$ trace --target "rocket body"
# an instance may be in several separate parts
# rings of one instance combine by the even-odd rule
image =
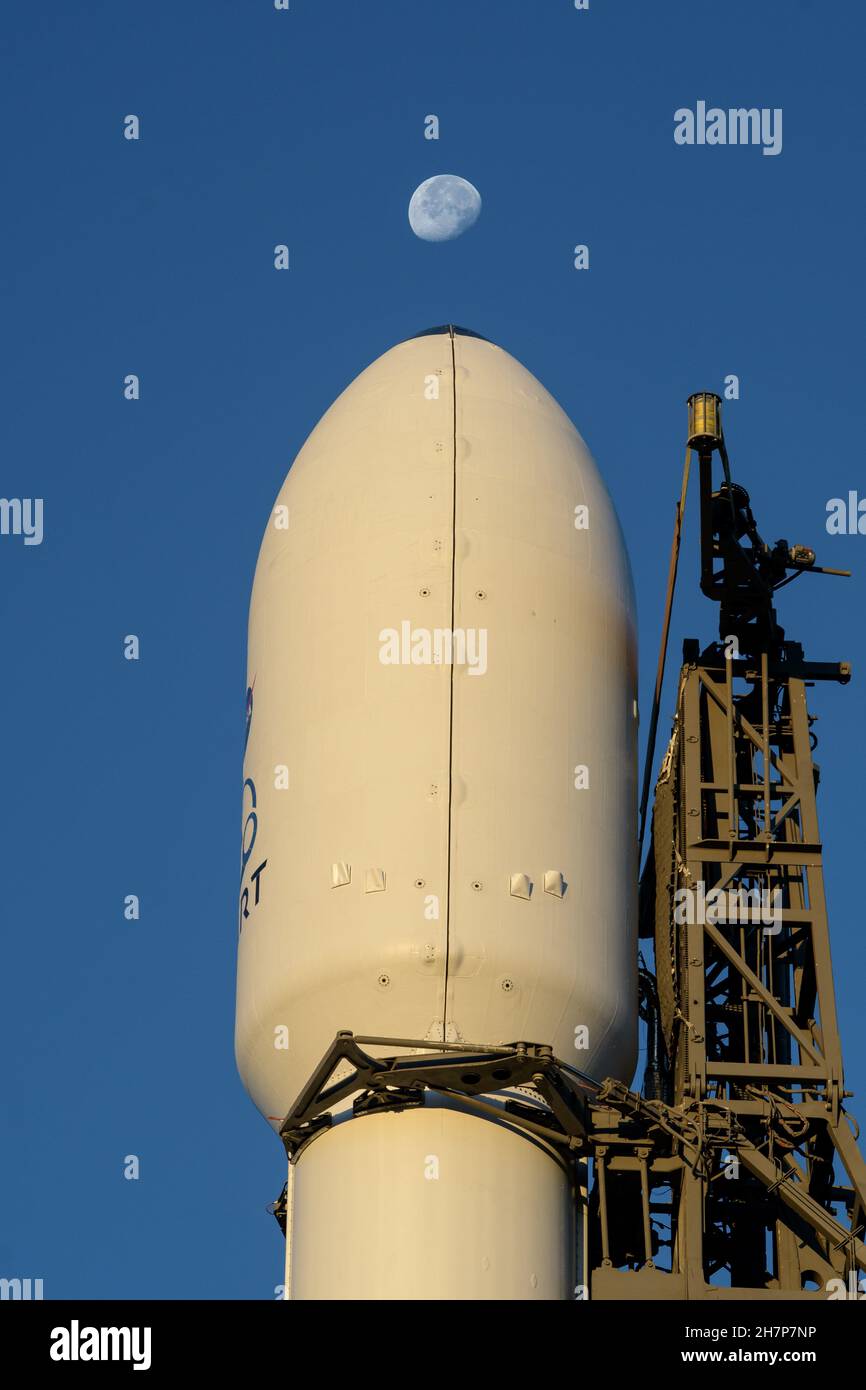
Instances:
[[[448,327],[403,342],[364,370],[321,419],[290,469],[261,544],[250,613],[236,1039],[238,1067],[254,1103],[277,1129],[338,1031],[437,1042],[550,1044],[558,1058],[592,1076],[631,1079],[636,1053],[636,650],[633,590],[618,521],[597,469],[576,429],[541,385],[502,348]],[[349,1107],[295,1164],[288,1280],[294,1297],[568,1298],[575,1276],[572,1180],[544,1145],[439,1101],[408,1112],[353,1117]]]

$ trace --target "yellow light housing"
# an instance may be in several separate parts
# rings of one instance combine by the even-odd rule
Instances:
[[[717,395],[707,392],[699,392],[691,395],[688,399],[688,445],[697,449],[718,448],[722,438],[721,413],[721,399]]]

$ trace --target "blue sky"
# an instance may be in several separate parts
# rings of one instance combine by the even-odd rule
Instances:
[[[46,1297],[269,1298],[282,1278],[282,1241],[265,1208],[284,1182],[282,1149],[245,1095],[233,1064],[234,958],[247,608],[255,559],[269,509],[294,455],[329,403],[368,362],[407,335],[452,320],[501,343],[542,380],[585,434],[614,497],[629,546],[639,600],[643,729],[646,733],[688,394],[739,375],[740,399],[726,407],[727,444],[765,535],[815,545],[820,563],[854,569],[853,580],[804,578],[780,597],[783,623],[815,659],[853,661],[855,682],[814,691],[832,942],[849,1087],[866,1094],[861,995],[866,963],[858,880],[863,822],[866,538],[826,535],[826,501],[866,487],[863,465],[863,13],[858,7],[778,0],[592,2],[586,13],[564,0],[437,0],[437,5],[296,0],[281,14],[266,0],[77,5],[8,5],[7,75],[0,91],[5,150],[3,496],[44,498],[44,543],[1,536],[4,930],[0,1274],[44,1278]],[[784,149],[677,147],[673,112],[697,103],[784,109]],[[439,171],[469,178],[484,198],[478,225],[454,243],[427,244],[411,236],[405,210],[415,185]],[[717,610],[698,595],[695,517],[691,508],[672,635],[672,672],[682,636],[716,637]],[[141,661],[123,660],[124,634],[141,636]],[[290,245],[292,270],[273,270],[274,244]],[[123,1156],[140,1155],[141,1181],[123,1180]],[[590,246],[590,271],[572,269],[574,244]],[[141,921],[123,920],[127,893],[141,895]],[[123,377],[140,375],[141,400],[123,400]],[[423,139],[424,115],[440,116],[440,141]],[[122,138],[127,113],[141,117],[140,141]]]

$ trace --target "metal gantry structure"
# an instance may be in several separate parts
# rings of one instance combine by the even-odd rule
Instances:
[[[850,679],[848,664],[810,662],[777,624],[774,591],[802,573],[822,573],[811,550],[782,541],[767,546],[758,533],[746,491],[731,481],[718,396],[690,397],[689,449],[697,452],[700,472],[701,588],[720,608],[720,639],[701,651],[697,641],[685,642],[672,736],[656,783],[651,847],[641,886],[641,935],[653,939],[656,973],[641,971],[649,1060],[642,1097],[608,1081],[591,1109],[590,1150],[596,1163],[589,1207],[589,1289],[592,1298],[758,1299],[828,1298],[828,1290],[858,1291],[859,1271],[866,1271],[866,1169],[846,1110],[816,802],[818,775],[806,692],[815,682]],[[713,489],[713,454],[721,456],[726,481]]]

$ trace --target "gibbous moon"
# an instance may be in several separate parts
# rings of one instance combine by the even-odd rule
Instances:
[[[453,174],[441,174],[427,179],[414,192],[409,203],[408,216],[412,230],[419,238],[429,241],[444,241],[456,238],[475,223],[481,211],[481,198],[477,189],[465,179]]]

